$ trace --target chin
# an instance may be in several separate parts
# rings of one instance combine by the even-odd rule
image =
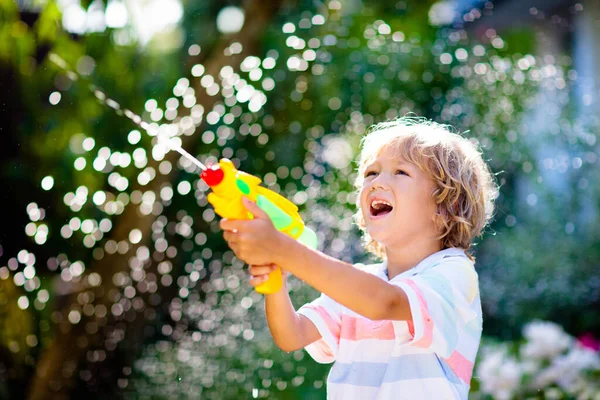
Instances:
[[[389,233],[386,233],[374,231],[369,231],[369,234],[371,238],[383,246],[386,247],[391,244],[391,239]]]
[[[368,232],[372,239],[376,241],[380,244],[385,247],[396,247],[406,243],[410,242],[411,236],[407,237],[406,235],[401,232],[394,232],[377,230],[373,230]]]

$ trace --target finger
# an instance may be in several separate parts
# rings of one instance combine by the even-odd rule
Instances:
[[[224,218],[219,221],[219,225],[222,230],[227,231],[235,231],[239,230],[240,226],[240,222],[244,222],[239,220],[233,220]]]
[[[245,197],[242,198],[242,203],[247,210],[256,218],[261,219],[270,219],[266,212],[260,208],[257,204]]]
[[[223,235],[224,239],[229,243],[227,244],[236,244],[237,242],[237,233],[232,231],[224,231]]]
[[[259,285],[267,281],[268,279],[268,275],[259,275],[261,276],[252,277],[249,281],[250,285],[254,286],[254,287]]]
[[[249,273],[253,276],[258,276],[268,274],[275,270],[276,267],[273,265],[251,265],[249,268]]]

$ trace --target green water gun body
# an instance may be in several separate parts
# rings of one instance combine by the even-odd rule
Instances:
[[[227,159],[221,159],[218,164],[210,166],[202,172],[201,177],[213,191],[207,198],[217,214],[224,218],[231,219],[252,219],[253,217],[245,208],[242,203],[242,196],[246,197],[257,204],[269,217],[277,230],[290,236],[307,246],[313,248],[317,248],[317,237],[315,232],[305,226],[298,212],[298,207],[282,196],[260,185],[261,179],[247,173],[237,170],[232,162]],[[281,268],[270,273],[267,281],[257,286],[256,291],[263,294],[268,294],[278,292],[283,285]]]

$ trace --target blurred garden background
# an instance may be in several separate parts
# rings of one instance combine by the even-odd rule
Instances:
[[[321,251],[350,262],[369,262],[352,221],[355,199],[352,186],[359,141],[368,125],[410,113],[450,124],[480,145],[501,187],[494,223],[475,247],[484,315],[484,336],[473,378],[470,399],[600,399],[600,179],[598,134],[600,130],[600,4],[596,1],[536,0],[243,0],[0,0],[0,165],[2,214],[0,228],[0,399],[248,399],[325,399],[325,379],[330,366],[317,364],[302,350],[287,354],[275,347],[266,326],[262,296],[250,289],[246,267],[227,249],[195,166],[157,143],[158,133],[181,138],[182,147],[206,164],[225,157],[298,205],[307,224],[318,232]],[[319,295],[292,276],[289,287],[296,308]]]

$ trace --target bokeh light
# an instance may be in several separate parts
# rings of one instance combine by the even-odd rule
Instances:
[[[245,19],[244,11],[238,7],[232,6],[226,6],[220,10],[217,16],[216,22],[218,31],[222,33],[227,34],[236,33],[240,31],[244,23]]]

